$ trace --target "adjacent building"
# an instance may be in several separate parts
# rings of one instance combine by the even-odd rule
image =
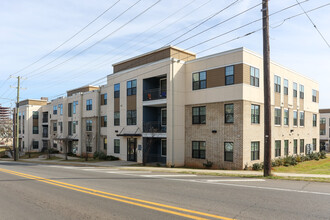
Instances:
[[[319,110],[320,116],[320,150],[330,152],[330,145],[329,147],[330,139],[330,109],[321,109]]]
[[[208,166],[225,169],[241,169],[263,160],[263,99],[263,62],[261,56],[244,48],[240,48],[211,55],[206,57],[196,58],[196,54],[172,46],[168,46],[112,65],[114,74],[108,75],[106,85],[99,87],[88,86],[68,91],[67,96],[56,99],[43,105],[39,105],[39,114],[47,116],[47,123],[40,123],[38,128],[42,130],[47,127],[48,135],[45,139],[39,134],[43,147],[47,145],[63,151],[73,152],[79,155],[89,155],[96,151],[101,151],[124,160],[135,161],[142,163],[157,163],[169,166],[178,166],[201,167]],[[273,62],[271,62],[272,137],[272,158],[296,154],[304,154],[319,150],[319,100],[318,83]],[[26,105],[33,111],[33,106]],[[25,117],[26,122],[32,119]]]

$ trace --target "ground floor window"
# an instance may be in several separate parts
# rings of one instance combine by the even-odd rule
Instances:
[[[300,139],[300,153],[304,153],[304,139]]]
[[[92,152],[92,148],[91,141],[87,140],[86,143],[86,151],[88,152]]]
[[[114,153],[118,153],[119,155],[120,151],[120,140],[119,139],[115,139],[114,142]]]
[[[298,147],[297,139],[294,139],[294,149],[293,147],[294,154],[297,154],[297,145]]]
[[[233,142],[225,142],[224,145],[224,160],[226,161],[233,162]]]
[[[33,149],[39,149],[39,142],[37,141],[33,141],[32,144]]]
[[[162,139],[161,142],[161,155],[162,157],[166,157],[167,153],[167,144],[166,139]]]
[[[251,160],[259,160],[260,158],[260,143],[259,141],[257,142],[251,142]]]
[[[104,138],[104,143],[103,141],[104,145],[104,150],[107,150],[107,138]]]
[[[289,152],[289,141],[288,140],[284,140],[284,155],[287,156],[288,156]]]
[[[275,142],[275,157],[280,157],[281,155],[281,142],[282,141],[278,140],[276,141]]]
[[[317,147],[317,139],[316,138],[313,138],[313,151],[316,151],[316,147]],[[23,142],[24,143],[24,142]],[[24,146],[24,145],[23,145]],[[23,147],[24,148],[24,147]]]
[[[206,143],[205,141],[193,141],[192,144],[192,158],[194,158],[205,159]]]

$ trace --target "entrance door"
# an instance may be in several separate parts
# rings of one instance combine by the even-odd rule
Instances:
[[[136,162],[137,160],[137,155],[136,151],[137,145],[137,139],[135,138],[128,138],[127,141],[127,159],[128,161],[132,161]]]

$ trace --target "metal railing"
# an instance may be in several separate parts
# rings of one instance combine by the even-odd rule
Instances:
[[[143,132],[148,133],[166,133],[166,125],[161,125],[161,122],[159,121],[151,121],[147,122],[144,122],[143,125]]]
[[[167,95],[167,91],[165,90],[166,91],[159,89],[161,88],[156,88],[154,89],[144,90],[143,95],[143,101],[154,100],[161,99],[165,99]]]

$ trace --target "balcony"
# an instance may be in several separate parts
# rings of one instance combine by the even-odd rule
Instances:
[[[166,99],[167,95],[167,82],[166,75],[162,75],[160,76],[144,79],[143,82],[143,101],[149,101],[153,100]]]
[[[157,121],[151,121],[147,122],[144,122],[143,125],[143,132],[146,133],[166,133],[166,125],[162,125],[161,122]]]
[[[166,99],[167,92],[165,91],[167,90],[161,90],[161,88],[157,88],[153,89],[145,90],[143,96],[143,101],[155,100],[160,99]]]

